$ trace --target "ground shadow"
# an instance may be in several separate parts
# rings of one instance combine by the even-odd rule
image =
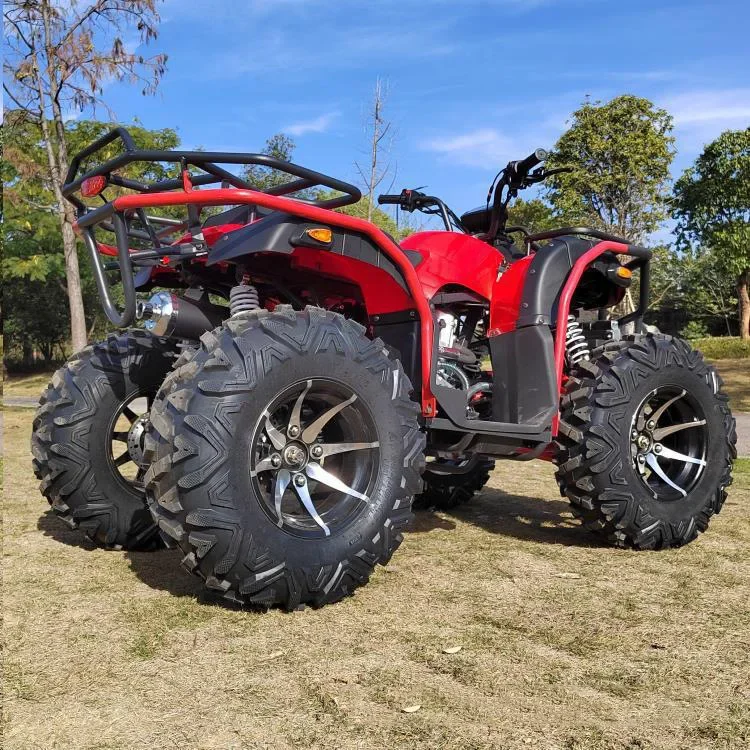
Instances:
[[[437,516],[433,511],[418,511],[415,531],[426,531],[437,526],[428,517],[438,518],[441,522],[440,528],[454,528],[456,523],[447,519],[452,517],[463,522],[472,524],[492,533],[533,542],[583,547],[601,547],[601,543],[574,518],[566,501],[510,494],[498,489],[486,488],[481,494],[455,509]]]
[[[170,549],[165,548],[149,552],[129,551],[125,553],[131,568],[137,577],[151,588],[166,591],[175,596],[190,596],[204,603],[215,602],[219,599],[212,593],[206,589],[201,579],[189,573],[180,563],[185,554],[179,549]]]
[[[201,580],[189,574],[180,564],[183,554],[179,549],[162,548],[148,551],[111,551],[116,555],[124,555],[137,577],[151,588],[167,591],[174,596],[191,596],[203,602],[216,602],[217,596],[205,589]],[[47,510],[38,520],[37,527],[43,534],[63,544],[89,551],[100,549],[79,529],[72,529],[51,510]]]
[[[70,527],[49,508],[40,517],[37,523],[37,527],[44,535],[53,539],[63,544],[91,551],[97,549],[97,546],[81,531]]]
[[[574,519],[566,502],[506,493],[501,490],[488,488],[464,505],[450,512],[417,511],[408,533],[425,533],[435,529],[455,530],[457,520],[474,525],[492,533],[531,542],[583,547],[597,547],[602,545]],[[190,596],[203,603],[218,603],[233,608],[232,604],[206,589],[200,579],[189,574],[180,564],[183,554],[181,550],[164,548],[152,551],[128,551],[111,554],[124,554],[136,576],[151,588],[166,591],[175,596]],[[61,543],[90,551],[98,548],[80,531],[71,529],[49,509],[40,518],[37,525],[43,533]]]

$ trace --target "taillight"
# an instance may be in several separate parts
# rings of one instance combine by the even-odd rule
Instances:
[[[107,187],[107,178],[102,175],[97,175],[84,180],[81,185],[81,194],[85,197],[93,197],[100,194]]]

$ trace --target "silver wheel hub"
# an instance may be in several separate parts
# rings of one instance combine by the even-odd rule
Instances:
[[[141,468],[146,468],[146,463],[144,459],[144,446],[145,434],[149,423],[148,414],[144,414],[137,418],[128,432],[127,441],[127,450],[132,460]]]
[[[668,488],[668,492],[676,493],[683,499],[694,486],[706,465],[705,454],[705,419],[699,419],[690,409],[686,390],[672,388],[654,390],[641,404],[634,416],[630,434],[631,456],[634,465],[644,482],[655,497],[660,498],[659,489]],[[682,440],[686,448],[681,449],[673,442],[689,435],[695,439]],[[668,391],[668,397],[661,390]],[[703,434],[697,431],[703,427]]]
[[[303,422],[302,416],[306,398],[312,387],[313,381],[308,380],[289,412],[285,424],[274,424],[267,409],[261,419],[262,430],[261,443],[272,448],[273,452],[258,460],[251,458],[250,476],[255,477],[270,474],[275,519],[279,527],[284,526],[287,518],[281,508],[288,491],[294,494],[304,510],[326,537],[331,536],[331,530],[318,511],[311,495],[311,486],[321,486],[329,491],[341,493],[348,498],[354,498],[363,503],[369,503],[369,497],[353,487],[348,485],[338,476],[324,467],[327,458],[352,452],[379,448],[379,442],[327,442],[321,439],[324,429],[342,412],[357,400],[357,396],[353,394],[333,405],[328,405],[322,413]]]
[[[307,462],[307,451],[305,447],[298,443],[290,443],[284,448],[283,455],[283,461],[290,470],[295,471],[301,470]]]

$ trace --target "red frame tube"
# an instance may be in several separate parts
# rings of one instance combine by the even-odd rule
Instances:
[[[433,324],[431,311],[414,268],[402,252],[385,233],[365,220],[299,202],[294,200],[247,189],[224,188],[218,189],[192,190],[188,192],[171,192],[127,195],[116,198],[112,203],[116,211],[125,211],[141,208],[190,204],[207,205],[251,204],[285,212],[315,221],[352,230],[366,235],[376,243],[396,265],[403,275],[409,288],[420,318],[422,345],[421,359],[422,365],[422,411],[425,417],[435,417],[436,401],[431,391],[430,382],[433,336]]]
[[[630,254],[628,245],[612,241],[602,241],[594,246],[580,257],[574,265],[561,291],[557,313],[558,324],[555,334],[554,357],[558,390],[562,392],[565,350],[566,326],[561,324],[560,321],[567,321],[572,297],[583,273],[590,264],[598,257],[608,251],[618,254]],[[557,436],[559,416],[553,419],[552,435]]]

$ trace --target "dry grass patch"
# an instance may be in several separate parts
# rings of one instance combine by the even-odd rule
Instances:
[[[5,664],[4,740],[6,749],[239,748],[537,748],[545,750],[675,750],[684,748],[741,749],[750,743],[748,652],[750,648],[750,461],[741,462],[728,503],[707,534],[684,549],[663,553],[636,553],[602,547],[573,521],[554,484],[550,467],[540,463],[500,465],[480,499],[454,515],[422,513],[389,568],[379,569],[370,584],[343,603],[316,611],[255,613],[233,610],[204,599],[199,582],[180,570],[177,551],[130,554],[98,551],[47,514],[30,469],[28,446],[31,412],[6,410],[5,538],[3,551]]]
[[[3,395],[8,396],[16,396],[38,398],[51,380],[54,371],[50,371],[28,375],[13,375],[6,377],[3,383]]]
[[[719,371],[724,383],[724,388],[729,396],[732,409],[738,412],[750,412],[750,358],[742,359],[725,359],[712,361]]]

